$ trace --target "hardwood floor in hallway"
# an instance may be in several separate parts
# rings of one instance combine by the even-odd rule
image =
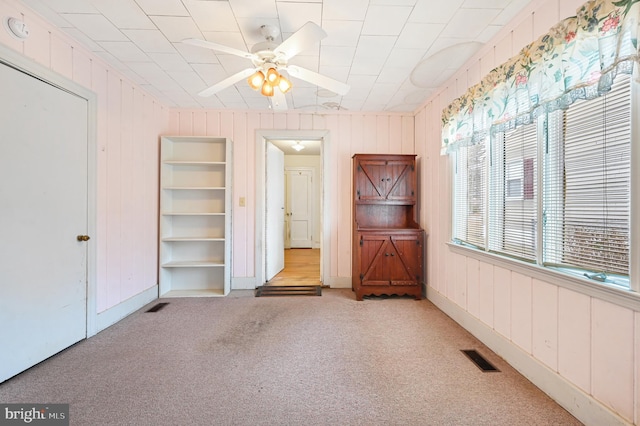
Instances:
[[[320,249],[294,249],[285,249],[285,268],[267,283],[267,285],[276,285],[280,286],[293,285],[321,285],[320,276]]]

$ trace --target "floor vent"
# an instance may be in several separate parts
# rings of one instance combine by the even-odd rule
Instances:
[[[484,372],[498,372],[500,371],[475,350],[461,350],[480,370]]]
[[[162,303],[158,303],[146,311],[147,312],[157,312],[163,308],[167,305],[168,305],[168,302],[164,302]]]

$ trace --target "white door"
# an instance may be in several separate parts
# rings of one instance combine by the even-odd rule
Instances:
[[[313,218],[314,204],[313,169],[292,168],[288,168],[286,172],[287,180],[287,214],[289,225],[289,243],[292,248],[313,248]]]
[[[88,229],[87,172],[87,131],[88,101],[0,63],[0,171],[0,307],[0,383],[86,337],[87,260],[88,244],[78,240],[77,236],[86,234]]]
[[[284,205],[285,201],[284,196],[284,153],[270,142],[267,142],[266,154],[265,201],[266,210],[265,215],[266,219],[265,230],[265,280],[268,281],[272,278],[284,268]]]

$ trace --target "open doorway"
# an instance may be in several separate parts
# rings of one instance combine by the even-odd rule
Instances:
[[[326,163],[323,159],[328,136],[326,131],[257,131],[256,235],[256,287],[266,284],[279,285],[318,285],[324,283],[323,277],[328,269],[327,254],[329,244],[324,241],[328,237],[326,216],[327,206],[323,191]],[[303,149],[295,150],[292,145],[303,145]],[[282,163],[282,169],[278,169],[277,163]]]

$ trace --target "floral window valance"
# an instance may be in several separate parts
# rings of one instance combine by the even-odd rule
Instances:
[[[473,144],[485,138],[491,129],[500,131],[530,122],[541,113],[566,108],[576,100],[594,98],[608,91],[617,73],[632,73],[634,64],[640,61],[638,38],[640,31],[640,0],[591,0],[577,10],[577,15],[563,20],[544,35],[521,50],[519,54],[493,70],[478,84],[472,87],[442,112],[442,154],[450,152],[458,147]]]

